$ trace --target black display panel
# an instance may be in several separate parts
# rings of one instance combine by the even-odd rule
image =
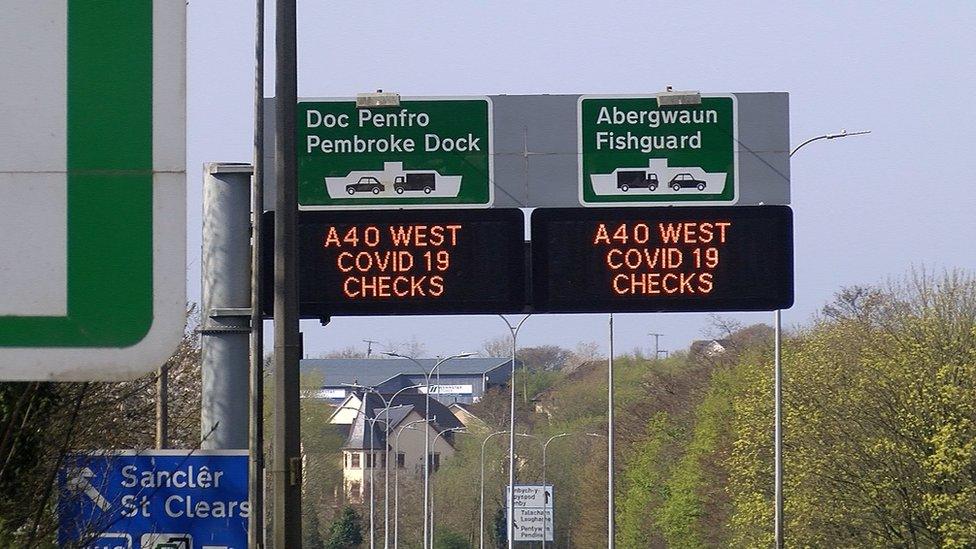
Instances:
[[[737,207],[714,207],[538,209],[531,214],[534,312],[568,313],[577,312],[666,312],[775,310],[791,307],[794,297],[792,212],[788,206],[745,206]]]
[[[438,210],[300,211],[298,218],[299,279],[299,310],[302,317],[373,315],[510,313],[526,309],[526,258],[523,213],[516,209],[457,209]],[[264,312],[269,315],[273,310],[273,213],[266,214],[266,233],[272,236],[265,239]]]

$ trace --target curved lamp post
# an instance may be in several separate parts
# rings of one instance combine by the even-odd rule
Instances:
[[[435,535],[435,523],[434,519],[435,515],[434,508],[434,495],[432,490],[430,497],[430,547],[433,548]],[[464,427],[455,427],[443,430],[436,434],[432,441],[431,448],[432,452],[436,447],[437,440],[447,433],[452,432],[465,434],[466,432]]]
[[[374,510],[373,472],[375,467],[375,456],[373,448],[373,441],[375,430],[375,424],[377,418],[371,418],[360,409],[349,406],[337,406],[336,409],[347,409],[356,411],[358,416],[363,414],[364,424],[364,432],[366,428],[366,422],[370,422],[369,431],[369,459],[364,461],[365,466],[368,462],[369,468],[370,500],[369,504],[370,518],[369,522],[370,526],[370,531],[369,535],[370,541],[370,548],[374,549],[375,543]],[[365,408],[365,400],[363,405]]]
[[[511,373],[510,382],[511,389],[509,439],[509,489],[514,491],[515,477],[515,401],[516,395],[515,384],[517,337],[518,333],[523,324],[532,315],[526,315],[514,326],[504,315],[499,315],[509,329],[512,339]],[[507,548],[514,548],[514,531],[512,517],[514,513],[514,498],[509,498],[508,509],[510,519],[506,527],[507,535]]]
[[[550,443],[559,438],[570,436],[572,433],[560,433],[549,438],[542,446],[542,484],[543,490],[545,493],[546,483],[546,464],[547,448]],[[548,524],[548,509],[543,508],[543,524],[542,547],[545,549],[547,528]]]
[[[395,494],[394,499],[394,549],[398,549],[398,503],[399,499],[398,480],[398,476],[399,467],[395,467],[394,490]],[[397,459],[399,446],[398,444],[400,434],[405,430],[417,430],[413,425],[419,423],[429,423],[429,419],[422,419],[410,422],[398,431],[394,438],[395,441],[394,448],[395,459]]]
[[[497,431],[486,436],[482,443],[481,449],[480,486],[480,493],[479,518],[480,522],[479,549],[484,549],[484,489],[485,467],[485,448],[487,443],[492,437],[509,433],[509,431]],[[517,433],[516,436],[536,438],[533,434]]]
[[[384,485],[384,549],[389,549],[389,446],[388,442],[390,425],[389,424],[389,413],[393,403],[398,395],[403,392],[410,389],[414,389],[424,386],[419,384],[402,388],[394,393],[388,402],[379,391],[372,387],[356,384],[343,383],[342,385],[361,389],[376,394],[384,404],[385,446],[384,452],[385,460],[384,472],[385,476]]]
[[[774,311],[774,478],[774,499],[775,503],[774,518],[774,545],[777,549],[781,549],[785,542],[783,532],[784,525],[783,508],[782,447],[782,379],[781,356],[781,310]],[[789,156],[791,158],[802,148],[808,144],[820,140],[830,140],[852,136],[870,134],[871,130],[865,130],[849,132],[845,129],[839,132],[823,134],[807,139],[792,149]]]
[[[429,410],[430,394],[430,380],[434,372],[438,369],[440,365],[452,359],[468,357],[475,353],[461,353],[438,360],[432,368],[428,372],[415,358],[392,352],[383,353],[388,356],[407,359],[411,361],[418,366],[425,376],[426,386],[425,411],[425,419],[430,420]],[[430,451],[428,431],[425,431],[424,442],[425,442],[424,477],[424,526],[423,530],[424,534],[424,547],[429,547],[429,525],[428,521],[429,511],[429,473]]]
[[[574,435],[580,433],[561,433],[551,437],[543,444],[542,461],[542,484],[544,491],[546,484],[546,467],[547,463],[546,458],[548,445],[556,439]],[[543,534],[542,547],[545,549],[546,543],[546,532],[548,524],[549,514],[544,512]],[[605,438],[605,435],[597,433],[582,433],[584,436]]]

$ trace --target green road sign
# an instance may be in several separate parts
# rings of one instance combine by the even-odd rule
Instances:
[[[300,208],[304,210],[328,209],[438,207],[449,205],[487,208],[493,201],[491,102],[487,97],[402,100],[399,107],[357,108],[354,100],[308,100],[299,102],[297,116],[298,192]]]
[[[183,334],[185,299],[185,5],[181,2],[138,0],[120,3],[73,0],[63,3],[11,5],[0,26],[0,105],[10,129],[0,140],[0,240],[0,379],[95,380],[129,378],[155,368],[167,359]]]
[[[581,205],[646,205],[651,204],[672,205],[735,204],[739,197],[737,118],[736,98],[732,95],[703,95],[701,105],[659,106],[655,96],[584,96],[580,97],[577,108],[579,131],[579,191]]]

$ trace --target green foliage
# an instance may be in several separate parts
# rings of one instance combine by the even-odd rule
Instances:
[[[317,512],[313,509],[303,510],[302,531],[302,545],[303,549],[323,549],[324,543],[321,534],[319,530],[320,526]]]
[[[468,540],[465,537],[458,533],[450,530],[445,531],[437,530],[436,537],[434,544],[435,549],[469,549],[472,547]]]
[[[617,515],[618,541],[621,547],[649,547],[654,536],[654,524],[646,519],[655,507],[659,506],[666,496],[664,485],[665,474],[659,462],[662,455],[662,447],[674,441],[669,439],[669,421],[667,413],[659,412],[652,417],[647,426],[646,438],[636,444],[624,470],[622,481],[622,496],[618,503]]]
[[[563,377],[562,373],[555,371],[535,370],[516,371],[516,389],[523,389],[526,396],[530,398],[553,386],[557,381]]]
[[[657,514],[656,520],[669,547],[679,548],[688,547],[715,546],[725,541],[719,528],[710,527],[709,520],[726,515],[718,487],[722,485],[723,479],[714,466],[715,456],[727,436],[726,427],[731,416],[730,387],[732,380],[728,372],[718,369],[712,377],[708,392],[696,411],[694,429],[684,454],[672,472],[666,484],[667,498]]]
[[[857,288],[840,293],[817,326],[787,342],[784,353],[784,457],[787,529],[792,540],[810,546],[853,547],[876,546],[939,547],[968,547],[976,544],[976,386],[976,332],[976,284],[971,278],[951,273],[937,280],[924,274],[898,286],[871,289]],[[735,398],[733,428],[736,438],[728,464],[734,509],[731,522],[733,545],[769,546],[771,539],[772,494],[770,428],[772,390],[767,362],[752,357],[738,365],[741,388]]]
[[[343,508],[331,525],[329,538],[325,545],[326,549],[348,549],[357,547],[361,545],[363,541],[362,526],[362,518],[353,507],[348,506]]]
[[[505,511],[504,507],[499,507],[494,516],[492,523],[493,527],[492,532],[494,536],[495,543],[495,547],[499,549],[505,549],[507,546],[507,525]]]

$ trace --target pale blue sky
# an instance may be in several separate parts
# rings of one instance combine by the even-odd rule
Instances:
[[[347,96],[380,88],[408,95],[559,93],[654,93],[669,85],[706,92],[789,91],[793,145],[809,137],[846,128],[873,130],[872,135],[811,144],[793,158],[792,173],[796,263],[796,304],[783,314],[786,325],[804,324],[841,286],[879,282],[902,275],[912,266],[975,270],[976,182],[972,149],[976,146],[974,2],[683,2],[333,2],[299,1],[299,94],[303,96]],[[250,161],[253,75],[253,6],[239,0],[194,0],[188,4],[188,297],[197,302],[200,294],[200,224],[202,163],[210,161]],[[479,348],[484,340],[507,333],[497,316],[336,318],[328,328],[303,322],[307,353],[312,356],[352,345],[364,347],[363,338],[394,342],[417,339],[434,355]],[[708,326],[708,314],[630,314],[616,316],[616,350],[651,349],[648,331],[663,332],[662,348],[683,348]],[[556,344],[572,347],[580,340],[606,344],[606,315],[550,315],[529,319],[519,339],[522,345]],[[267,95],[273,95],[273,29],[269,26]],[[772,313],[730,315],[746,323],[771,321]]]

